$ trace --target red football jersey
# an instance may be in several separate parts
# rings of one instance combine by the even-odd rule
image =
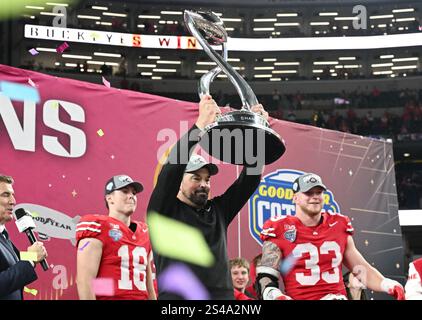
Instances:
[[[318,300],[329,294],[338,294],[346,296],[345,288],[342,277],[342,262],[348,236],[353,234],[353,228],[348,217],[338,214],[332,214],[326,212],[322,213],[323,222],[314,227],[306,227],[296,216],[282,216],[268,220],[264,224],[261,236],[262,241],[271,241],[279,247],[282,253],[282,261],[292,264],[287,266],[288,272],[283,275],[283,280],[286,294],[294,299],[303,300]]]
[[[408,277],[405,287],[406,296],[406,300],[422,300],[422,257],[409,264]]]
[[[99,240],[103,243],[103,250],[97,278],[112,278],[114,283],[114,296],[95,296],[100,300],[112,299],[115,300],[120,299],[133,300],[148,299],[148,295],[146,283],[146,270],[148,262],[152,260],[152,254],[147,225],[142,222],[134,222],[137,226],[134,232],[122,222],[109,216],[95,215],[87,215],[82,217],[77,225],[76,232],[76,239],[78,244],[81,239],[88,238],[95,238]]]

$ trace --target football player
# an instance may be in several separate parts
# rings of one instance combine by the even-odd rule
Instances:
[[[105,185],[105,202],[109,212],[108,216],[98,215],[89,215],[83,216],[77,225],[76,238],[78,243],[77,262],[77,288],[80,299],[113,299],[136,300],[157,299],[154,289],[152,267],[152,253],[147,225],[145,223],[132,221],[131,217],[137,207],[137,194],[143,190],[142,184],[132,180],[128,175],[119,175],[112,177]],[[95,285],[110,283],[111,278],[113,286],[96,292]]]
[[[422,300],[422,285],[421,281],[422,275],[422,258],[419,258],[409,264],[408,280],[407,281],[405,287],[406,294],[405,295],[407,300]]]
[[[317,174],[308,173],[300,176],[294,181],[293,188],[294,193],[293,200],[296,210],[296,216],[281,216],[265,221],[261,235],[263,242],[262,257],[261,264],[257,268],[257,280],[258,292],[263,300],[287,300],[291,299],[310,300],[347,300],[341,272],[343,263],[369,290],[385,292],[400,300],[404,300],[404,290],[399,282],[386,278],[366,261],[356,248],[352,237],[354,230],[348,217],[340,214],[333,214],[322,211],[324,201],[323,192],[327,189]],[[278,288],[278,280],[280,275],[279,268],[282,259],[292,265],[281,268],[287,270],[283,276],[285,294]]]

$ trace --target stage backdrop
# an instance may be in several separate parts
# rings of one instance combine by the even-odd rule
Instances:
[[[195,122],[197,115],[197,104],[56,77],[0,65],[0,81],[12,82],[38,89],[40,101],[19,101],[26,93],[14,98],[0,91],[0,172],[14,177],[17,203],[34,213],[38,234],[44,241],[49,254],[48,261],[51,268],[45,273],[37,266],[39,280],[27,287],[38,290],[37,296],[25,293],[26,299],[77,299],[75,280],[76,271],[75,224],[81,216],[88,214],[106,214],[103,192],[105,183],[112,175],[125,173],[142,182],[145,188],[138,198],[138,208],[133,218],[145,221],[145,210],[159,169],[158,160],[168,148]],[[229,227],[229,257],[241,256],[251,259],[260,252],[259,233],[264,221],[270,217],[282,214],[294,214],[292,203],[292,182],[299,173],[312,172],[319,174],[328,188],[324,209],[350,216],[355,229],[355,243],[366,258],[385,275],[404,282],[402,237],[399,225],[392,144],[359,136],[271,119],[271,127],[285,139],[287,151],[278,161],[266,167],[261,185]],[[221,194],[235,179],[242,168],[228,164],[220,164],[220,173],[212,179],[212,195]],[[7,225],[16,245],[23,251],[28,245],[27,237],[18,233],[13,221]],[[386,295],[374,296],[386,299]]]

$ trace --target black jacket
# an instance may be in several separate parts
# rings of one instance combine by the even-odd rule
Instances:
[[[187,159],[189,159],[190,152],[198,141],[199,130],[195,125],[186,135],[181,138],[172,150],[169,156],[169,162],[164,165],[158,178],[156,186],[152,193],[148,207],[148,214],[153,211],[170,218],[175,219],[196,228],[201,231],[215,259],[214,265],[208,268],[186,263],[210,293],[211,299],[234,299],[234,297],[227,252],[227,229],[229,225],[259,185],[261,175],[246,174],[245,167],[237,180],[229,187],[225,193],[208,201],[205,208],[199,210],[179,200],[177,196],[186,166]],[[160,274],[170,265],[176,262],[183,262],[161,255],[154,250],[154,260],[158,277],[159,299],[175,299],[176,297],[170,293],[162,290],[159,278]]]

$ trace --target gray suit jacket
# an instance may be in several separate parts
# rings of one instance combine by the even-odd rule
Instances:
[[[23,293],[22,293],[24,286],[36,280],[37,276],[33,266],[29,261],[20,261],[19,256],[19,252],[12,242],[7,240],[0,234],[0,300],[23,300]]]

